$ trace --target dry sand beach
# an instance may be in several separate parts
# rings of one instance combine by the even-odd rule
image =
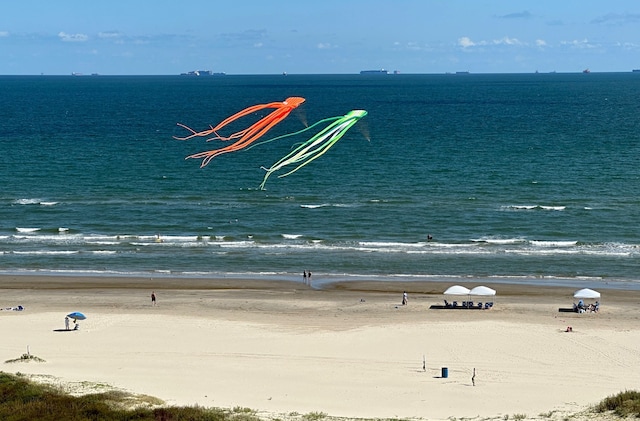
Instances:
[[[0,276],[0,307],[25,306],[23,311],[0,310],[0,361],[17,358],[28,350],[47,362],[2,363],[1,371],[52,376],[61,382],[106,385],[160,398],[168,404],[252,408],[264,414],[325,413],[331,416],[355,418],[417,418],[439,420],[454,418],[502,418],[519,414],[534,419],[581,412],[605,397],[625,390],[640,389],[640,295],[637,291],[602,290],[601,312],[583,314],[559,312],[560,307],[571,307],[574,288],[486,284],[498,291],[492,310],[447,310],[430,308],[443,303],[442,293],[450,284],[431,282],[350,282],[325,285],[315,290],[301,283],[251,280],[161,279]],[[88,316],[78,331],[63,331],[65,314],[79,310]],[[403,289],[409,293],[408,306],[401,306]],[[151,291],[157,292],[157,306],[151,306]],[[448,378],[442,378],[442,368],[447,367]],[[474,367],[476,371],[475,386],[471,383]]]

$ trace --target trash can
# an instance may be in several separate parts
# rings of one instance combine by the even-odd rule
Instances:
[[[448,368],[446,367],[442,367],[441,372],[441,377],[444,378],[448,378]]]

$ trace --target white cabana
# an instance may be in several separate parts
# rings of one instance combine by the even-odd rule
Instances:
[[[492,296],[496,295],[496,291],[488,287],[484,286],[477,286],[470,290],[469,295],[486,296]]]
[[[578,304],[574,302],[573,306],[573,310],[580,313],[589,312],[598,312],[600,303],[597,301],[588,305],[584,303],[584,299],[593,300],[599,300],[601,296],[599,292],[588,288],[584,288],[579,290],[574,293],[573,297],[579,299]]]
[[[463,286],[457,285],[456,285],[449,287],[444,293],[444,295],[469,295],[470,291],[469,289]]]
[[[574,298],[583,299],[598,299],[602,296],[599,292],[588,288],[584,288],[579,290],[575,292],[573,296]]]
[[[484,299],[490,299],[487,297],[492,297],[496,295],[496,291],[494,289],[484,286],[476,286],[470,290],[469,295],[470,299],[472,296],[485,297]],[[493,307],[493,302],[491,298],[491,301],[484,303],[484,307],[480,301],[474,307],[474,303],[470,300],[468,303],[469,308],[483,308],[488,309]]]

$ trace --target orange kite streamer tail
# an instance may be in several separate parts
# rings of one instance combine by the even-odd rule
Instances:
[[[179,140],[187,140],[196,137],[204,137],[214,135],[208,140],[235,140],[235,142],[228,146],[187,156],[186,159],[195,158],[202,159],[201,168],[205,166],[215,157],[222,154],[239,150],[245,148],[262,136],[269,130],[281,121],[285,119],[291,112],[306,100],[301,97],[290,97],[282,102],[275,102],[251,106],[227,118],[214,127],[210,126],[209,130],[199,132],[179,123],[177,124],[191,132],[191,134],[185,137],[173,137]],[[232,134],[227,137],[220,136],[217,132],[230,123],[240,118],[260,110],[274,108],[272,112],[245,129]]]

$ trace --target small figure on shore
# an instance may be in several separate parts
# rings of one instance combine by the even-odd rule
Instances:
[[[430,241],[434,238],[429,234],[427,236],[427,240]]]
[[[473,374],[471,379],[472,381],[472,385],[475,386],[475,384],[476,370],[474,367],[473,372]]]
[[[65,318],[65,329],[68,331],[70,328],[69,322],[69,318],[67,315]]]
[[[403,306],[408,304],[408,295],[406,291],[404,291],[403,294],[402,300],[402,304]]]
[[[423,372],[426,372],[426,359],[424,355],[423,356]]]
[[[156,296],[154,291],[152,291],[151,296],[152,307],[153,306],[157,305],[156,304]]]
[[[311,272],[309,271],[307,271],[307,275],[308,285],[311,286],[311,281],[312,283],[311,276]]]
[[[307,272],[305,269],[303,272],[303,281],[306,286],[307,283]]]

